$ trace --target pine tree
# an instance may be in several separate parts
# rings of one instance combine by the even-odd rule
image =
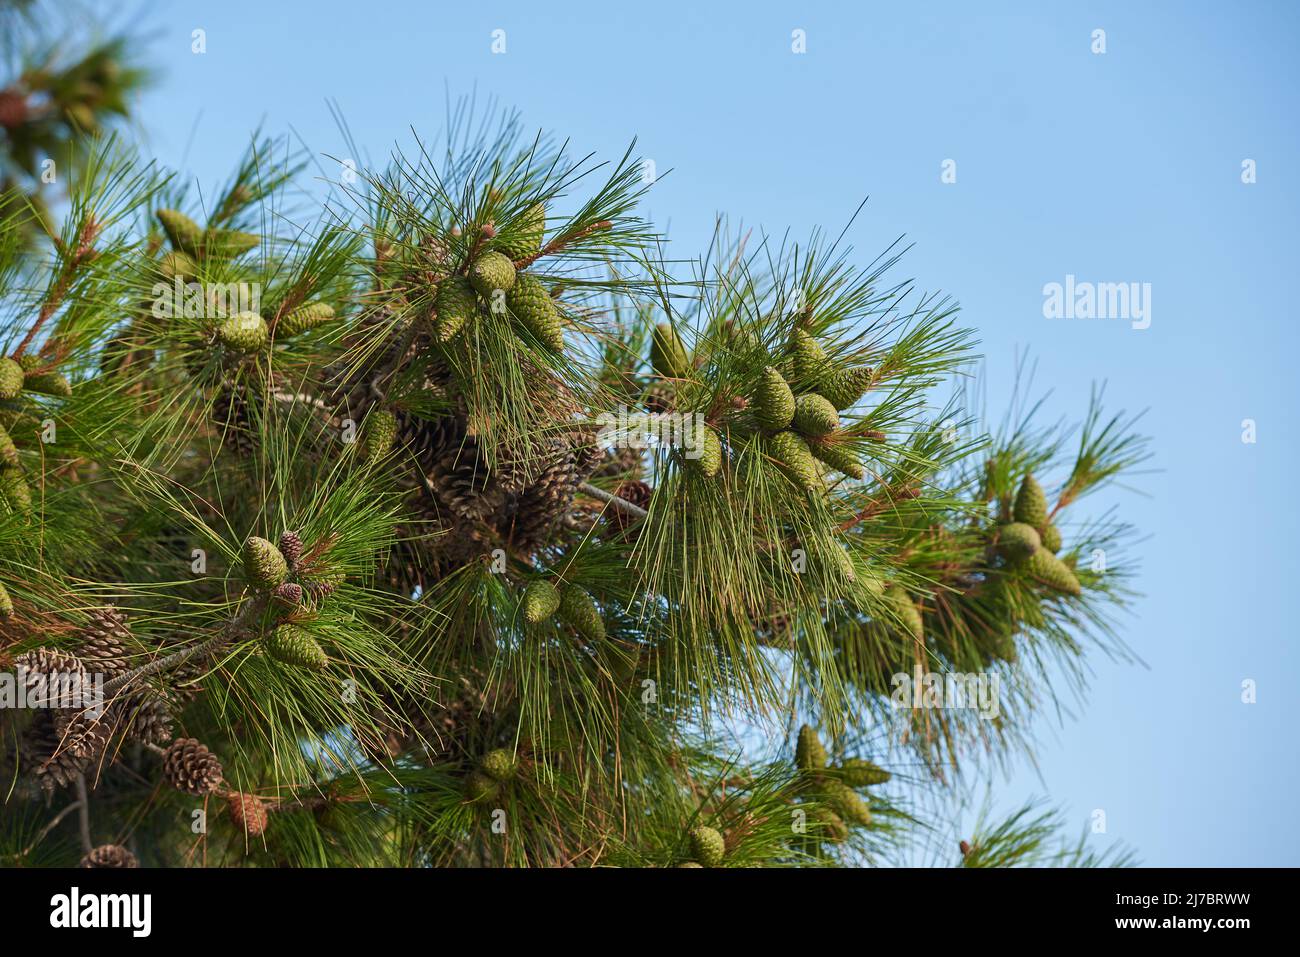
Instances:
[[[495,127],[455,114],[444,144],[367,175],[350,220],[324,209],[314,227],[279,230],[262,208],[280,203],[302,170],[261,140],[211,203],[113,140],[100,140],[71,186],[71,212],[34,270],[16,268],[33,210],[13,197],[0,201],[0,342],[12,373],[0,410],[0,666],[104,678],[105,709],[0,710],[4,779],[16,782],[0,833],[0,861],[101,865],[278,865],[797,866],[898,860],[923,825],[924,792],[946,787],[952,766],[1017,746],[1055,661],[1077,659],[1091,643],[1117,646],[1106,612],[1127,599],[1122,526],[1076,519],[1076,502],[1146,457],[1129,419],[1089,408],[1072,457],[1056,434],[1027,425],[987,434],[957,406],[934,407],[931,395],[973,358],[954,306],[888,280],[888,260],[861,269],[826,242],[745,245],[720,230],[713,253],[691,268],[658,259],[661,238],[636,213],[645,186],[633,151],[600,168],[503,117]],[[1007,689],[996,724],[965,711],[893,706],[894,675],[996,672]],[[765,727],[779,726],[794,702],[803,729],[734,755],[725,737],[725,704]],[[88,842],[41,840],[31,836],[84,791]],[[197,854],[186,813],[207,800],[216,808]],[[1012,862],[987,835],[963,861]],[[1110,555],[1103,572],[1080,556]],[[503,811],[511,839],[491,826]]]

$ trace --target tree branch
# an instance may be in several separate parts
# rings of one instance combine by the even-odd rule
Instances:
[[[588,483],[582,483],[578,488],[583,492],[605,503],[626,514],[641,519],[648,517],[648,511],[618,496],[600,489]]]

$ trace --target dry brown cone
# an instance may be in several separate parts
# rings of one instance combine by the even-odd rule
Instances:
[[[110,708],[97,715],[87,710],[56,713],[54,720],[54,726],[59,736],[59,752],[66,752],[74,757],[90,761],[104,754],[115,729],[115,712]]]
[[[127,712],[130,716],[129,736],[140,741],[161,746],[172,739],[172,714],[169,702],[152,689],[147,689],[132,697],[127,706]]]
[[[82,702],[77,700],[80,689],[89,687],[85,684],[87,677],[84,667],[78,658],[65,652],[41,647],[17,656],[14,660],[14,671],[25,669],[23,676],[29,706],[64,707],[74,707]]]
[[[264,833],[268,822],[268,813],[262,800],[254,795],[238,792],[231,792],[228,796],[228,808],[232,822],[251,836],[259,836]]]
[[[200,796],[212,793],[220,786],[223,776],[223,770],[219,761],[205,745],[192,738],[178,738],[169,745],[164,756],[163,767],[165,777],[174,788],[183,792]]]
[[[33,722],[26,730],[20,742],[19,753],[20,768],[32,774],[46,792],[69,786],[91,763],[88,758],[74,753],[64,745],[64,735],[57,726],[52,710],[43,710],[38,712]]]
[[[82,858],[79,867],[84,868],[108,868],[112,869],[129,868],[139,868],[139,863],[134,854],[121,845],[109,844],[95,847]]]
[[[126,616],[114,607],[108,606],[91,611],[88,623],[83,632],[83,641],[78,654],[89,671],[102,673],[107,681],[129,670],[127,643],[132,639]]]

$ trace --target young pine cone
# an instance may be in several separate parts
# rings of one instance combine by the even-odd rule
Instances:
[[[279,550],[285,559],[290,571],[295,571],[304,546],[303,542],[298,533],[291,531],[285,531],[280,538],[278,546]]]
[[[164,758],[164,774],[170,784],[180,791],[199,796],[211,793],[220,785],[223,775],[223,770],[219,761],[208,748],[192,737],[175,739],[167,749]]]

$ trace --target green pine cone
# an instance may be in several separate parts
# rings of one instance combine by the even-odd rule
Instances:
[[[387,409],[376,409],[367,417],[365,425],[366,431],[365,437],[364,454],[367,463],[373,464],[379,461],[391,451],[398,432],[398,421],[393,412]]]
[[[513,777],[517,769],[517,763],[516,756],[510,751],[503,749],[494,749],[484,756],[480,763],[482,772],[497,781],[504,782]]]
[[[525,590],[522,602],[522,606],[525,619],[528,623],[536,624],[548,619],[559,609],[561,601],[560,593],[550,581],[538,579],[530,583]]]
[[[516,283],[516,271],[512,262],[506,255],[494,250],[488,250],[480,255],[471,266],[469,273],[470,281],[476,291],[490,301],[496,290],[508,293]]]
[[[685,861],[675,865],[676,868],[684,868],[699,869],[703,866],[697,862],[692,860],[693,861]]]
[[[764,368],[761,379],[753,398],[753,403],[757,419],[761,426],[770,431],[780,431],[789,427],[795,414],[796,402],[794,395],[788,383],[776,368],[769,366]]]
[[[822,437],[836,430],[839,426],[839,418],[836,410],[829,400],[816,393],[808,393],[798,396],[793,422],[794,429],[807,437]]]
[[[183,252],[173,250],[164,254],[159,261],[157,267],[160,274],[167,280],[172,280],[179,278],[184,282],[196,277],[198,272],[198,266],[191,257]]]
[[[696,429],[697,440],[700,444],[698,457],[685,459],[689,468],[706,478],[713,478],[719,473],[723,459],[723,451],[720,438],[717,432],[707,425],[702,425]]]
[[[824,769],[828,762],[828,754],[815,729],[809,725],[805,724],[799,729],[795,755],[796,766],[803,770],[814,771]]]
[[[252,536],[246,540],[243,549],[243,561],[246,578],[254,587],[264,590],[272,590],[285,581],[288,576],[288,566],[285,557],[274,544],[263,538]]]
[[[839,767],[841,780],[850,787],[857,788],[867,787],[884,783],[890,780],[892,774],[871,762],[860,758],[853,758],[844,760]]]
[[[1082,594],[1081,584],[1073,571],[1059,559],[1045,548],[1040,548],[1025,562],[1024,567],[1030,577],[1054,590],[1078,597]]]
[[[704,867],[716,867],[720,865],[726,853],[725,839],[719,831],[712,827],[705,825],[700,825],[691,829],[689,836],[693,858]]]
[[[0,581],[0,620],[6,620],[12,617],[15,609],[10,595],[5,585]]]
[[[777,434],[769,440],[769,452],[790,479],[806,491],[814,491],[824,488],[819,469],[807,443],[798,435],[788,430]]]
[[[840,843],[848,839],[849,829],[846,823],[831,808],[824,806],[818,806],[807,809],[807,819],[812,828],[812,836],[819,840],[834,843]]]
[[[26,375],[24,382],[24,390],[54,397],[67,398],[72,395],[72,386],[67,377],[56,371],[49,371],[45,372]]]
[[[1033,476],[1026,474],[1014,500],[1013,513],[1014,521],[1026,523],[1036,529],[1041,529],[1046,525],[1048,518],[1048,507],[1045,493]]]
[[[5,357],[0,359],[0,399],[14,399],[20,396],[24,386],[25,372],[20,363],[11,358]]]
[[[217,330],[217,340],[231,350],[247,354],[255,353],[265,347],[269,339],[269,332],[267,324],[261,316],[254,312],[246,311],[227,319]]]
[[[907,634],[917,641],[923,640],[924,632],[923,617],[919,609],[906,590],[897,584],[888,586],[885,593],[885,597],[893,613],[893,620],[890,624],[901,625]]]
[[[996,544],[999,551],[1011,562],[1023,561],[1038,551],[1041,544],[1039,533],[1030,525],[1022,522],[1013,522],[998,527]]]
[[[857,577],[856,570],[849,552],[838,545],[832,545],[825,554],[830,570],[830,574],[840,581],[855,582]]]
[[[265,651],[273,658],[284,663],[313,670],[322,670],[328,666],[328,658],[316,639],[299,627],[289,624],[281,624],[264,639]]]
[[[1049,523],[1043,529],[1041,535],[1041,543],[1048,551],[1054,554],[1058,554],[1062,546],[1062,536],[1058,527],[1054,524]]]
[[[819,390],[824,397],[831,402],[836,410],[844,410],[855,404],[865,394],[871,383],[874,374],[868,367],[848,370],[840,370],[822,377]]]
[[[822,785],[822,799],[846,824],[864,826],[871,824],[871,817],[869,807],[855,791],[842,781],[828,778]]]
[[[811,334],[799,327],[794,331],[788,347],[792,380],[797,390],[802,391],[816,388],[827,373],[828,357],[824,350]]]
[[[530,206],[523,214],[511,230],[512,238],[496,237],[491,243],[490,248],[498,250],[513,261],[527,258],[541,249],[545,231],[546,209],[544,203],[539,202]]]
[[[507,294],[506,301],[512,313],[521,325],[548,348],[555,352],[564,351],[563,317],[540,280],[531,274],[522,273],[518,277],[513,289]]]
[[[18,451],[8,430],[0,423],[0,467],[9,467],[16,468],[19,463]]]
[[[598,607],[589,593],[576,585],[564,585],[560,590],[560,604],[558,609],[560,617],[581,635],[591,641],[599,641],[605,637],[605,626]]]
[[[451,276],[438,284],[434,307],[436,312],[435,335],[439,342],[445,343],[451,340],[477,313],[477,304],[472,285],[468,279],[460,276]]]
[[[313,301],[299,306],[283,316],[278,320],[276,330],[277,338],[289,338],[314,328],[323,323],[332,320],[335,316],[335,311],[328,303]]]
[[[192,256],[198,255],[203,243],[204,234],[202,228],[185,214],[173,209],[159,209],[156,214],[174,249]]]
[[[225,259],[234,259],[257,247],[260,242],[260,236],[236,230],[216,229],[208,232],[203,238],[203,252],[207,255]]]
[[[865,475],[865,468],[848,447],[823,438],[807,442],[810,450],[814,457],[851,478],[861,480]]]
[[[670,323],[662,322],[656,325],[652,337],[650,357],[653,370],[663,378],[682,379],[690,378],[694,370],[688,351],[676,330]]]
[[[495,798],[499,791],[499,784],[496,780],[479,770],[474,770],[469,773],[465,780],[465,792],[470,801],[474,803],[484,803]]]
[[[0,469],[0,495],[12,511],[29,519],[33,513],[33,503],[30,488],[20,468],[7,466]]]

